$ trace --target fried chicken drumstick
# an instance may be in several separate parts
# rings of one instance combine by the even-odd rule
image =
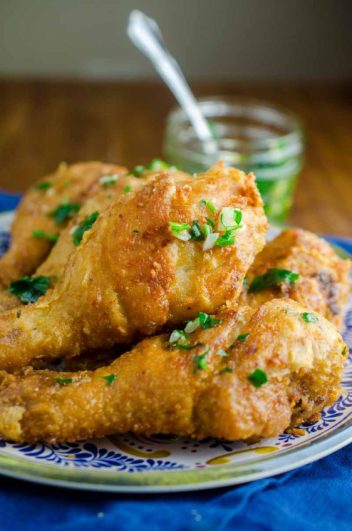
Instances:
[[[279,235],[266,245],[262,251],[257,255],[247,274],[246,285],[242,291],[239,303],[239,307],[247,307],[250,313],[267,301],[273,298],[289,298],[297,301],[308,309],[318,312],[341,329],[344,311],[350,289],[349,274],[352,261],[339,258],[333,249],[325,240],[307,231],[295,228],[282,231]],[[290,277],[291,272],[299,275],[297,279]],[[288,277],[282,276],[282,271],[288,272]]]
[[[224,316],[222,322],[215,328],[195,331],[191,334],[193,349],[186,350],[171,345],[169,336],[162,335],[146,339],[108,366],[95,370],[76,373],[56,373],[52,371],[34,371],[30,369],[23,375],[0,374],[0,434],[7,439],[30,442],[41,440],[50,442],[75,440],[128,432],[143,434],[161,433],[193,436],[200,439],[210,436],[234,440],[278,435],[289,426],[309,420],[339,396],[345,349],[342,339],[334,326],[318,314],[312,314],[315,322],[305,322],[305,308],[294,301],[276,299],[262,305],[245,325],[246,338],[241,340],[235,314]]]
[[[109,347],[114,344],[130,342],[139,336],[155,334],[164,324],[176,324],[202,311],[214,313],[227,304],[231,305],[239,294],[245,274],[254,257],[263,247],[267,226],[261,200],[252,175],[247,176],[237,170],[225,168],[220,164],[206,173],[191,177],[172,172],[161,174],[130,197],[120,198],[98,217],[93,226],[83,234],[82,240],[70,256],[61,281],[34,304],[0,314],[0,368],[11,370],[27,365],[34,359],[77,355],[84,350]],[[204,225],[210,217],[218,232],[216,244],[209,248],[209,238],[199,242],[199,227]],[[233,213],[237,219],[237,226],[227,230],[228,223],[235,223]]]
[[[88,198],[75,216],[62,231],[57,242],[52,249],[48,256],[35,271],[33,276],[45,276],[50,278],[52,288],[62,279],[65,266],[71,254],[76,249],[72,237],[72,231],[87,218],[97,211],[101,213],[105,212],[111,204],[123,195],[133,193],[143,186],[146,182],[145,178],[137,178],[129,174],[127,175],[115,175],[111,182],[107,185],[103,184],[93,196]],[[18,297],[7,291],[0,294],[0,309],[5,311],[22,305]]]
[[[11,282],[24,275],[31,275],[48,254],[53,244],[51,240],[65,228],[67,221],[79,208],[82,203],[99,189],[101,178],[108,175],[114,175],[118,176],[128,173],[126,169],[116,165],[97,162],[87,162],[70,165],[61,164],[55,173],[44,178],[36,183],[34,187],[26,193],[17,210],[11,230],[11,245],[8,251],[1,257],[0,262],[0,310],[7,308],[8,294],[5,290]],[[33,236],[33,230],[39,234],[50,235],[52,238],[42,238]],[[54,215],[55,210],[63,206],[61,218]],[[66,216],[63,215],[63,211],[66,207]],[[2,309],[2,298],[4,300]]]

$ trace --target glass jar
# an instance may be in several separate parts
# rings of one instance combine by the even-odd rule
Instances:
[[[227,97],[209,97],[198,100],[200,107],[210,126],[219,151],[215,154],[206,150],[204,144],[197,138],[191,125],[184,112],[179,107],[168,115],[164,141],[164,156],[168,162],[187,172],[192,173],[206,170],[220,159],[227,165],[237,167],[248,173],[252,171],[256,175],[258,187],[263,197],[266,213],[270,220],[279,223],[284,222],[292,203],[295,184],[303,163],[304,138],[302,128],[298,119],[288,112],[270,104],[255,100]]]

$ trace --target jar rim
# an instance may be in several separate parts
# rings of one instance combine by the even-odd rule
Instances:
[[[214,110],[222,108],[222,112],[218,114],[214,113],[214,117],[229,117],[254,118],[254,114],[257,113],[255,118],[259,122],[278,126],[288,131],[281,134],[273,134],[264,138],[246,139],[247,140],[233,139],[234,146],[241,148],[248,147],[261,151],[267,149],[272,149],[274,144],[276,149],[280,150],[280,142],[284,145],[302,144],[304,135],[302,122],[296,115],[282,106],[263,100],[242,96],[210,95],[196,99],[201,107],[209,109],[213,104]],[[166,134],[166,142],[179,152],[186,159],[197,159],[200,161],[208,156],[205,152],[201,150],[201,143],[196,147],[191,147],[177,134],[182,126],[190,123],[185,113],[181,107],[175,106],[169,113],[167,117]],[[225,112],[227,107],[229,112],[232,108],[232,113]],[[203,110],[204,114],[208,117],[208,113]],[[238,112],[237,117],[233,111]],[[271,120],[269,120],[269,113]]]

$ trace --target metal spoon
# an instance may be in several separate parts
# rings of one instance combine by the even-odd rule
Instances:
[[[198,137],[203,142],[206,153],[218,153],[218,148],[206,119],[204,117],[201,112],[197,102],[178,64],[166,47],[160,30],[155,20],[148,17],[142,12],[138,10],[134,10],[130,13],[127,31],[129,38],[138,49],[148,57],[161,77],[174,95],[182,109],[188,117]]]

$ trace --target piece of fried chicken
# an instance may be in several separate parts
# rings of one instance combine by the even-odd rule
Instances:
[[[55,244],[47,257],[34,272],[33,276],[43,276],[50,277],[51,287],[54,287],[62,278],[65,266],[71,254],[75,249],[72,234],[73,230],[88,217],[97,211],[101,213],[105,212],[113,202],[123,195],[134,193],[145,184],[147,178],[137,178],[130,174],[122,175],[114,176],[110,183],[101,185],[93,196],[88,198],[74,217],[62,231],[56,244]],[[20,299],[6,290],[6,291],[0,294],[0,311],[5,311],[22,305]]]
[[[0,314],[0,368],[10,370],[25,366],[34,359],[74,356],[85,350],[110,347],[114,344],[130,342],[142,335],[151,335],[167,324],[171,325],[193,317],[200,311],[215,313],[223,306],[230,305],[238,298],[244,276],[257,253],[263,248],[267,226],[261,199],[256,187],[254,177],[220,164],[208,172],[193,177],[172,172],[161,174],[130,197],[122,197],[97,219],[92,228],[84,233],[81,243],[71,255],[66,266],[63,279],[35,304]],[[194,219],[202,226],[211,215],[217,228],[225,211],[226,215],[241,212],[242,222],[237,227],[235,243],[233,231],[220,229],[219,244],[206,249],[194,226]]]
[[[173,434],[201,439],[211,436],[232,440],[276,436],[287,428],[316,417],[323,407],[334,402],[340,394],[340,381],[344,364],[345,347],[341,337],[334,326],[318,314],[313,314],[314,322],[306,322],[304,316],[306,309],[294,301],[276,299],[262,305],[245,325],[246,338],[237,337],[239,330],[235,313],[223,317],[223,321],[215,328],[197,330],[191,334],[192,349],[182,349],[171,345],[169,337],[164,335],[145,339],[129,352],[124,354],[110,365],[96,370],[76,373],[62,373],[29,369],[22,375],[0,374],[0,433],[2,437],[20,442],[45,441],[49,442],[68,441],[128,432],[149,435],[155,433]]]
[[[349,275],[351,264],[350,260],[341,259],[327,242],[313,233],[296,228],[285,230],[265,246],[262,252],[258,254],[248,272],[246,285],[244,288],[239,302],[240,306],[245,306],[254,310],[268,300],[278,297],[291,298],[306,307],[319,313],[336,325],[340,329],[342,325],[344,312],[350,289]],[[256,289],[253,282],[256,277],[265,275],[274,270],[284,270],[299,274],[298,279],[291,284],[285,281],[262,289]]]
[[[15,280],[24,275],[31,275],[45,258],[53,244],[49,239],[33,237],[32,231],[42,231],[47,234],[58,235],[68,222],[64,219],[62,223],[57,223],[54,216],[50,214],[59,206],[65,204],[76,205],[76,210],[72,210],[71,217],[85,200],[85,199],[95,193],[100,186],[101,177],[114,175],[118,176],[127,173],[126,169],[116,165],[97,162],[85,162],[71,165],[61,164],[56,172],[40,180],[26,193],[17,210],[11,229],[11,245],[9,249],[0,259],[0,284],[1,288],[7,288],[11,281]]]

